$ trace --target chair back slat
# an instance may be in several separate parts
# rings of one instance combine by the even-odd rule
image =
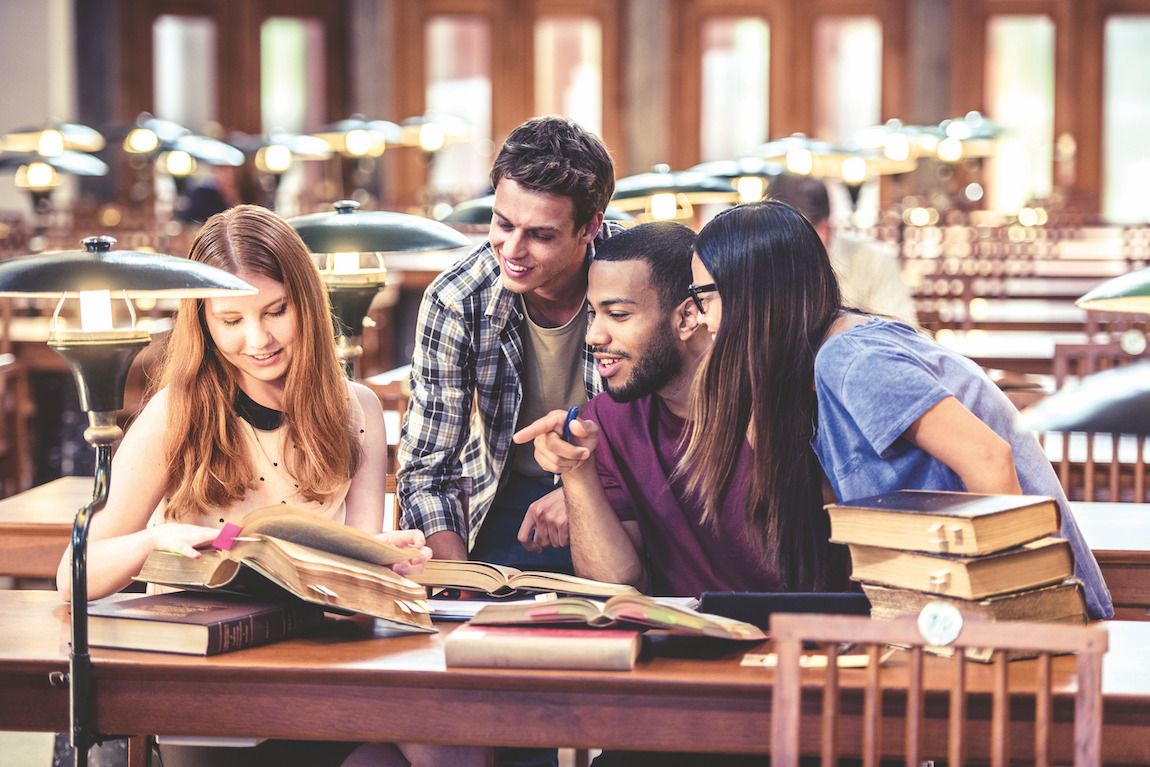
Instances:
[[[1101,627],[1040,623],[991,622],[966,614],[958,637],[940,652],[952,651],[948,659],[925,657],[927,645],[913,615],[889,620],[874,620],[860,616],[793,614],[772,615],[770,631],[778,658],[772,704],[771,754],[773,767],[797,767],[801,752],[803,671],[801,666],[804,642],[828,648],[827,669],[809,672],[823,675],[822,724],[818,746],[824,765],[836,763],[839,755],[851,756],[837,740],[845,718],[839,709],[848,673],[864,694],[860,742],[855,740],[850,750],[859,749],[863,765],[878,765],[883,756],[897,755],[916,767],[927,760],[946,758],[950,765],[963,765],[970,758],[1008,767],[1015,748],[1011,741],[1019,709],[1012,710],[1011,702],[1033,698],[1034,764],[1051,764],[1054,728],[1053,655],[1076,654],[1077,687],[1074,706],[1074,764],[1079,767],[1100,765],[1101,693],[1101,663],[1107,648],[1107,631]],[[969,661],[967,649],[993,650],[991,664],[976,700],[990,692],[989,734],[987,738],[985,715],[976,716],[979,748],[989,753],[971,754]],[[905,743],[884,748],[883,713],[884,690],[901,693],[905,702]],[[945,688],[949,690],[945,748],[937,741],[926,742],[927,733],[941,731],[927,720],[928,692],[935,696]],[[837,652],[830,649],[847,640],[866,649],[868,661],[865,671],[838,671]],[[909,649],[891,668],[883,668],[881,652],[887,644]],[[954,666],[942,677],[934,668],[948,662]],[[1033,668],[1014,672],[1019,663],[1034,663]],[[1020,651],[1035,660],[1012,661]],[[1023,689],[1012,690],[1012,681]]]
[[[868,656],[867,677],[864,710],[863,767],[879,767],[879,758],[882,746],[881,727],[881,691],[879,683],[880,655],[880,647],[876,644],[868,647]]]
[[[1051,767],[1050,743],[1053,721],[1052,664],[1052,657],[1050,653],[1042,652],[1035,661],[1038,667],[1038,673],[1035,714],[1035,767]]]
[[[827,653],[828,659],[825,688],[827,692],[823,699],[823,722],[821,740],[821,746],[822,764],[827,765],[837,765],[839,757],[837,745],[837,740],[834,735],[837,730],[838,722],[838,707],[836,703],[839,693],[839,673],[837,659],[839,654],[837,645],[829,645]]]
[[[948,722],[948,756],[949,764],[958,767],[965,765],[966,755],[966,740],[964,734],[967,711],[966,678],[966,663],[954,663],[954,680],[952,686],[950,698],[950,708]]]
[[[922,646],[912,646],[910,650],[910,670],[908,684],[906,715],[906,751],[908,763],[913,764],[921,764],[923,710],[924,706],[923,659],[924,652]]]
[[[998,649],[993,655],[993,692],[991,738],[992,747],[991,760],[992,767],[1009,767],[1010,743],[1009,717],[1008,662],[1006,652]]]

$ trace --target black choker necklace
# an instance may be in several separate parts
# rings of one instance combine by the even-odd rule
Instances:
[[[279,428],[282,422],[283,412],[263,406],[252,399],[241,389],[237,388],[237,393],[233,407],[236,413],[255,428],[264,431],[273,431]]]

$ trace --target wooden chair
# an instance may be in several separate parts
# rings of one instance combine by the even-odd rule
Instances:
[[[882,755],[904,755],[906,764],[919,767],[925,759],[946,759],[949,767],[961,767],[968,757],[968,748],[976,740],[969,722],[991,688],[989,755],[976,754],[978,761],[1006,767],[1012,754],[1010,740],[1011,708],[1017,719],[1020,706],[1012,706],[1012,681],[1015,699],[1033,700],[1034,728],[1034,764],[1050,765],[1051,737],[1054,727],[1051,655],[1077,653],[1077,685],[1074,695],[1074,764],[1078,767],[1100,765],[1102,708],[1101,679],[1102,657],[1107,650],[1108,632],[1098,627],[1035,623],[987,622],[964,615],[961,632],[949,646],[955,649],[951,658],[936,661],[952,672],[949,678],[934,673],[935,658],[924,664],[924,641],[916,615],[886,621],[857,616],[780,614],[771,617],[770,632],[778,658],[771,709],[772,723],[771,750],[773,767],[797,767],[801,752],[820,745],[823,765],[837,765],[843,736],[844,688],[862,689],[861,733],[851,732],[862,744],[863,766],[877,766]],[[806,710],[817,711],[817,705],[804,706],[802,660],[805,643],[815,643],[827,651],[827,668],[807,671],[806,688],[821,687],[821,728],[806,730],[821,733],[819,742],[800,743],[801,719]],[[905,745],[884,749],[881,742],[884,711],[898,714],[905,710]],[[836,659],[839,642],[850,641],[866,648],[869,658],[866,669],[839,669]],[[946,735],[947,750],[924,754],[923,737],[927,723],[924,711],[931,712],[931,732]],[[968,670],[965,648],[995,648],[993,663]],[[1037,659],[1017,662],[1031,665],[1011,675],[1007,650],[1037,653]],[[881,667],[879,649],[888,643],[910,649],[898,652]],[[991,676],[977,697],[967,685],[975,674]],[[932,667],[928,684],[924,682],[924,665]],[[941,721],[943,709],[948,715],[945,732]]]
[[[1150,459],[1146,435],[1126,435],[1103,433],[1056,433],[1043,436],[1043,442],[1059,476],[1060,483],[1069,498],[1078,501],[1143,502],[1147,501],[1147,463]],[[1144,350],[1134,354],[1126,351],[1120,338],[1112,335],[1111,340],[1093,344],[1057,344],[1054,351],[1053,370],[1056,389],[1060,389],[1092,374],[1150,358],[1150,351]]]
[[[31,435],[28,421],[34,413],[35,406],[30,393],[27,367],[11,354],[0,354],[0,497],[10,496],[32,487],[33,477]]]
[[[1147,358],[1150,354],[1145,350],[1135,353],[1127,352],[1120,337],[1114,335],[1108,340],[1100,343],[1084,344],[1055,344],[1052,369],[1056,390],[1076,380],[1097,372],[1126,365]]]
[[[388,426],[388,472],[393,475],[399,468],[396,455],[399,444],[399,432],[404,426],[404,420],[407,415],[407,405],[412,396],[407,387],[406,378],[395,378],[390,381],[378,382],[366,377],[361,383],[374,392],[383,408],[384,421]]]

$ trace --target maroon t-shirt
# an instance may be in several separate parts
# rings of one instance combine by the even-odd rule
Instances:
[[[686,422],[672,414],[656,394],[625,404],[616,403],[603,393],[590,402],[584,415],[598,423],[602,436],[595,453],[600,477],[610,504],[621,520],[638,522],[647,554],[653,595],[698,596],[704,591],[778,591],[782,589],[775,567],[754,551],[745,532],[745,501],[753,455],[744,435],[735,476],[716,525],[701,522],[702,506],[687,491],[683,477],[670,479],[683,452],[679,443]]]

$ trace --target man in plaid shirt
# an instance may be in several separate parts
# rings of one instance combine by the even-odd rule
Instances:
[[[614,165],[602,141],[566,118],[546,117],[531,119],[513,131],[497,156],[490,175],[495,192],[489,241],[439,276],[427,289],[421,306],[411,376],[411,401],[400,439],[397,493],[404,528],[421,528],[436,558],[485,560],[520,567],[571,571],[565,504],[552,476],[536,464],[531,446],[513,446],[512,433],[554,409],[583,404],[602,389],[590,348],[585,345],[587,269],[597,243],[620,229],[602,219],[614,189]]]

